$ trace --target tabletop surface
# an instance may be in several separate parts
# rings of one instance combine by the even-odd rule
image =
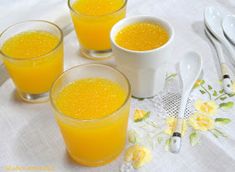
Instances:
[[[56,124],[49,103],[35,104],[28,104],[21,101],[17,98],[12,81],[8,78],[0,87],[0,171],[9,171],[8,166],[19,166],[24,167],[31,166],[52,168],[51,171],[66,172],[112,172],[118,172],[123,162],[123,154],[117,159],[108,165],[93,168],[80,166],[71,161],[66,152],[62,137]],[[235,0],[161,0],[157,1],[153,0],[128,0],[127,12],[127,16],[142,15],[150,15],[160,17],[165,19],[171,23],[175,30],[174,46],[172,52],[172,63],[169,72],[174,72],[174,67],[171,67],[188,51],[196,51],[203,57],[203,78],[206,82],[207,86],[211,86],[216,90],[220,90],[221,86],[219,85],[220,73],[218,70],[218,61],[213,47],[207,38],[204,32],[203,13],[206,6],[214,6],[229,13],[235,14]],[[157,171],[172,172],[193,171],[208,172],[213,171],[235,172],[235,121],[235,112],[233,107],[223,108],[226,103],[235,101],[233,97],[229,97],[225,100],[221,99],[217,101],[221,108],[218,112],[217,116],[227,117],[233,121],[222,128],[229,136],[225,138],[216,138],[210,133],[201,134],[201,140],[199,144],[191,146],[187,135],[185,137],[182,151],[177,155],[172,154],[161,145],[152,150],[153,154],[153,160],[137,171],[155,172]],[[67,5],[64,0],[40,1],[30,1],[24,0],[20,2],[15,0],[11,2],[0,0],[0,11],[4,11],[0,14],[0,32],[10,24],[27,19],[47,19],[55,22],[58,16],[69,15]],[[83,58],[78,53],[79,46],[76,39],[75,32],[73,31],[64,37],[64,46],[65,70],[75,65],[94,62]],[[132,119],[135,109],[140,108],[152,111],[151,121],[161,118],[150,100],[139,101],[133,99],[129,123],[129,128],[139,131],[140,124],[135,124]],[[204,90],[196,89],[191,96],[193,102],[199,99],[208,100],[209,95],[213,98],[212,93],[207,95]],[[97,62],[114,65],[114,59]],[[0,82],[3,77],[3,72],[1,68],[0,73]],[[162,117],[163,122],[166,117]],[[23,9],[27,7],[27,11]],[[208,87],[207,91],[211,89]]]

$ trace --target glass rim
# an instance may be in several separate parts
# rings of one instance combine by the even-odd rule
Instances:
[[[53,83],[49,92],[49,96],[50,102],[53,108],[56,112],[57,113],[63,117],[64,117],[67,119],[72,120],[76,122],[99,122],[117,115],[119,111],[121,111],[126,104],[127,104],[130,99],[131,95],[131,87],[130,83],[128,79],[122,72],[115,68],[111,66],[103,64],[93,63],[90,63],[86,64],[82,64],[74,66],[64,71]],[[73,117],[67,115],[59,110],[56,105],[54,101],[53,94],[53,90],[59,80],[65,76],[68,72],[77,68],[85,67],[89,67],[87,66],[99,66],[103,68],[108,68],[118,73],[122,76],[127,84],[128,89],[127,94],[127,95],[124,102],[115,110],[111,113],[103,117],[94,119],[80,119]]]
[[[106,14],[99,15],[95,16],[91,15],[87,15],[79,12],[73,9],[72,5],[71,4],[71,0],[68,0],[68,5],[69,9],[77,15],[80,15],[85,17],[96,18],[107,16],[114,14],[120,11],[124,8],[125,8],[128,0],[124,0],[124,2],[122,6],[116,10],[108,13]]]
[[[56,50],[56,48],[57,50],[62,43],[63,41],[63,32],[61,28],[56,24],[52,22],[44,20],[27,20],[13,24],[9,26],[0,33],[0,42],[2,37],[2,36],[7,33],[8,30],[18,25],[23,24],[38,22],[41,23],[46,23],[50,25],[51,26],[55,27],[59,32],[60,36],[59,41],[53,49],[52,49],[48,52],[44,54],[30,58],[18,58],[10,56],[6,54],[2,51],[1,46],[0,49],[0,54],[2,54],[4,58],[6,58],[10,60],[17,61],[25,61],[36,60],[44,57],[50,54]]]

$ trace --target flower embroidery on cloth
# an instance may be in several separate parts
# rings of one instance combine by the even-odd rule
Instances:
[[[130,162],[131,162],[132,166],[136,169],[139,168],[148,162],[152,159],[152,156],[150,150],[143,146],[138,145],[134,145],[130,147],[129,147],[126,152],[125,155],[125,161]]]
[[[195,83],[193,92],[198,96],[194,102],[194,106],[192,107],[195,111],[187,118],[183,119],[182,131],[182,135],[185,136],[184,138],[189,140],[189,143],[193,146],[195,146],[201,142],[201,135],[206,134],[212,134],[216,138],[227,138],[228,136],[223,130],[223,126],[228,124],[232,121],[227,117],[222,116],[224,115],[228,116],[224,112],[231,109],[234,105],[234,101],[231,99],[235,94],[229,95],[225,94],[223,89],[219,90],[214,89],[211,85],[207,84],[204,80],[199,80]],[[132,121],[129,121],[133,124],[128,133],[128,140],[129,146],[126,150],[124,160],[130,164],[135,169],[139,168],[143,166],[152,159],[152,154],[155,149],[160,147],[159,145],[163,146],[166,151],[169,151],[170,139],[173,133],[177,123],[177,119],[170,114],[165,118],[144,109],[138,107],[134,112]],[[235,93],[235,82],[233,82],[233,88]],[[136,100],[140,102],[146,101],[141,99],[142,100]],[[175,75],[170,75],[171,78],[175,77]]]
[[[136,111],[135,109],[134,117],[134,121],[137,122],[141,121],[149,117],[150,112],[147,112],[143,110],[137,109]]]
[[[206,115],[205,115],[197,112],[193,114],[189,119],[189,124],[196,130],[205,131],[209,130],[214,129],[214,121],[210,116]]]
[[[215,101],[203,101],[200,99],[199,99],[195,102],[194,106],[196,110],[204,114],[208,115],[212,116],[210,115],[215,115],[217,112],[218,106]]]
[[[164,131],[165,133],[171,136],[173,133],[175,129],[177,123],[177,119],[173,117],[167,117],[166,120],[167,127]],[[183,137],[186,132],[187,130],[187,121],[185,120],[183,121],[182,132]]]

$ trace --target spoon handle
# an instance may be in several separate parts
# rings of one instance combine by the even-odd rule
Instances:
[[[232,94],[234,92],[232,86],[232,81],[228,72],[228,67],[225,63],[221,63],[221,68],[223,76],[223,84],[224,92],[228,94]]]
[[[220,43],[213,37],[207,29],[206,27],[205,31],[208,37],[211,41],[215,48],[217,53],[220,65],[222,75],[222,79],[224,92],[228,94],[232,94],[233,93],[232,86],[232,81],[230,77],[228,67],[226,63],[226,61],[224,57],[222,47]]]
[[[233,94],[232,83],[231,76],[230,78],[228,67],[226,63],[226,61],[223,55],[222,48],[220,44],[216,42],[215,41],[217,40],[214,40],[215,50],[216,48],[217,53],[220,63],[221,70],[222,76],[222,80],[224,92],[228,94]],[[234,54],[235,52],[234,52],[231,47],[227,49],[231,51],[230,52],[233,61],[235,58]],[[230,46],[228,43],[228,47]],[[233,52],[232,54],[232,50]]]
[[[222,76],[222,80],[224,92],[228,94],[233,94],[232,83],[231,77],[230,76],[229,72],[228,68],[229,69],[227,65],[224,57],[223,54],[221,45],[219,43],[215,42],[217,40],[214,40],[215,50],[216,48],[217,53],[220,63],[221,70]],[[231,55],[231,52],[230,53]]]
[[[227,39],[225,37],[221,42],[223,43],[225,47],[228,51],[231,57],[230,59],[233,64],[235,65],[235,53],[234,49]]]
[[[173,153],[178,153],[180,151],[181,147],[182,138],[181,140],[182,132],[183,120],[186,107],[187,101],[187,97],[188,99],[189,93],[187,92],[185,93],[183,93],[182,96],[180,107],[180,108],[177,120],[175,129],[171,138],[170,147],[170,151]]]

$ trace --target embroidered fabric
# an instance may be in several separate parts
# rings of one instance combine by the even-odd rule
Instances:
[[[145,100],[139,99],[133,99],[132,102],[132,108],[135,109],[145,109],[146,111],[150,111],[160,117],[165,118],[168,116],[177,117],[180,106],[181,98],[181,88],[178,76],[175,77],[167,80],[166,85],[164,90],[154,97],[150,99],[143,99]],[[188,99],[187,107],[186,108],[184,117],[187,119],[195,110],[193,104],[195,100],[196,99],[192,97],[194,96],[190,96]]]

